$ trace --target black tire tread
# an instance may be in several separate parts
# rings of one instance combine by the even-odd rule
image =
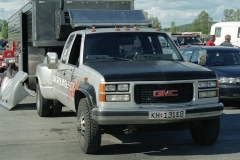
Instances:
[[[79,105],[83,110],[81,111],[85,112],[85,127],[86,131],[84,144],[81,144],[81,147],[84,153],[89,154],[95,153],[99,151],[100,150],[101,140],[101,129],[99,125],[91,118],[91,109],[92,109],[89,104],[87,98],[83,98],[80,102]]]
[[[46,99],[42,96],[39,84],[37,84],[36,87],[36,94],[37,92],[36,97],[36,105],[38,105],[38,97],[39,99],[39,105],[40,103],[39,109],[37,106],[37,112],[40,117],[46,117],[50,116],[50,107],[49,100]]]
[[[57,100],[53,100],[52,103],[51,111],[51,115],[55,117],[58,116],[60,116],[62,111],[62,103]]]
[[[190,129],[191,134],[193,139],[196,144],[205,145],[211,145],[215,143],[218,137],[220,129],[220,118],[218,118],[214,119],[204,120],[200,123],[202,123],[202,127],[200,131],[196,131],[195,129]]]

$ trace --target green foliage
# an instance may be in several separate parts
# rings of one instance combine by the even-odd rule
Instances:
[[[2,30],[3,22],[4,21],[0,19],[0,33]]]
[[[152,17],[151,15],[150,20],[152,20],[153,24],[152,23],[152,28],[161,28],[161,23],[158,19],[157,17]]]
[[[190,31],[202,32],[203,34],[207,34],[209,33],[211,28],[211,24],[213,23],[213,20],[206,11],[201,11],[201,13],[197,16],[199,17],[195,19],[192,23]]]
[[[153,22],[152,24],[152,28],[161,28],[161,23],[157,17],[152,17],[154,16],[149,15],[147,11],[144,11],[145,16]]]
[[[171,24],[170,32],[175,33],[177,32],[177,28],[174,21],[172,21]]]
[[[6,20],[1,20],[0,18],[0,25],[1,37],[0,38],[3,39],[7,39],[8,37],[8,24]]]
[[[223,14],[224,18],[223,17],[222,21],[240,21],[240,9],[238,9],[235,11],[232,9],[225,9]]]

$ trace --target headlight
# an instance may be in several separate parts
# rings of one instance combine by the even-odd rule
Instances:
[[[130,94],[128,93],[129,91],[129,84],[100,84],[99,89],[99,101],[102,102],[125,102],[130,101]],[[119,92],[117,93],[113,94],[115,93],[113,92]],[[121,92],[121,95],[118,93]]]
[[[230,76],[230,78],[222,77],[223,78],[219,78],[218,82],[219,80],[219,83],[224,83],[233,84],[240,83],[240,77],[235,78],[231,78]]]
[[[125,92],[129,91],[129,85],[127,84],[106,84],[105,87],[105,91],[108,92],[118,92],[116,91],[121,92]]]
[[[199,98],[205,98],[216,97],[217,95],[217,91],[201,91],[203,92],[199,92]]]
[[[217,86],[217,82],[215,81],[199,81],[198,84],[198,88],[215,88]]]
[[[121,92],[125,91],[129,91],[129,85],[127,84],[121,84],[117,85],[117,90]]]
[[[113,101],[122,102],[130,101],[130,96],[128,95],[106,95],[106,101],[109,102]]]
[[[112,92],[116,91],[116,85],[111,85],[113,84],[109,85],[105,85],[105,91],[108,92]]]

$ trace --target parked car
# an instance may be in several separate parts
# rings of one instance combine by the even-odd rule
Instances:
[[[5,40],[0,40],[0,47],[4,48],[6,45],[6,44]]]
[[[178,42],[180,46],[180,48],[185,48],[190,45],[192,45],[203,46],[204,44],[201,40],[199,36],[200,35],[190,34],[178,34],[170,36],[173,38],[171,39],[177,39]]]
[[[233,99],[240,100],[240,48],[231,47],[215,46],[199,46],[197,47],[191,46],[187,48],[182,48],[180,49],[185,60],[193,63],[198,64],[199,62],[199,55],[204,54],[206,54],[206,62],[204,66],[205,67],[213,71],[217,74],[219,81],[220,94],[220,98],[221,100],[226,99]]]
[[[178,48],[180,48],[180,45],[177,39],[178,38],[172,38],[172,39]]]

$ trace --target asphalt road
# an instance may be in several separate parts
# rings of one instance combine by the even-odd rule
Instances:
[[[202,159],[207,160],[239,160],[240,154],[240,108],[230,104],[224,111],[224,113],[221,117],[221,131],[217,142],[211,146],[204,146],[196,145],[192,139],[189,131],[171,131],[135,134],[128,134],[130,135],[120,134],[112,135],[104,134],[102,138],[101,151],[100,153],[93,155],[87,155],[81,152],[76,131],[76,114],[64,108],[63,113],[61,117],[46,118],[42,118],[37,115],[35,104],[35,98],[29,97],[10,111],[0,107],[0,160],[107,160],[135,160],[144,159],[152,160],[167,159],[187,160],[194,159],[198,160]]]

